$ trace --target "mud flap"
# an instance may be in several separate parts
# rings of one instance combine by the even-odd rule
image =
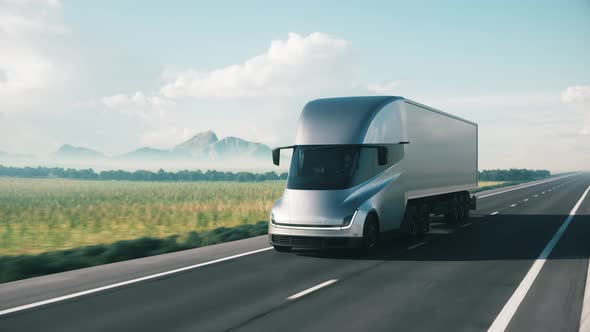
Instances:
[[[470,199],[470,210],[476,210],[477,207],[476,206],[477,198],[474,196],[473,195]]]

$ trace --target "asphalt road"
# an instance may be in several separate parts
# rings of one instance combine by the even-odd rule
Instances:
[[[579,331],[590,252],[590,194],[580,203],[576,214],[565,229],[564,224],[573,208],[590,185],[590,174],[585,173],[506,192],[502,189],[479,194],[478,208],[464,225],[454,228],[435,223],[432,233],[420,241],[394,240],[373,256],[362,257],[349,253],[310,254],[302,253],[282,253],[266,250],[145,280],[11,313],[1,313],[11,308],[169,270],[269,247],[265,237],[156,257],[114,264],[0,285],[0,331],[275,331],[486,331],[497,322],[501,312],[509,312],[506,331]],[[560,229],[564,231],[545,261],[537,259]],[[535,266],[541,267],[531,280]],[[530,280],[529,287],[521,288]],[[513,302],[521,294],[521,300]]]

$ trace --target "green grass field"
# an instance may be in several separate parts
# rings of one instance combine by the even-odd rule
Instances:
[[[497,186],[501,185],[507,182],[508,181],[479,181],[478,186],[480,188],[488,187]]]
[[[147,237],[162,238],[178,234],[181,240],[192,231],[202,232],[221,227],[232,227],[245,224],[254,224],[262,220],[267,220],[271,206],[280,196],[284,187],[284,182],[239,183],[235,182],[138,182],[116,181],[85,181],[57,179],[38,179],[0,178],[0,255],[36,254],[45,252]]]

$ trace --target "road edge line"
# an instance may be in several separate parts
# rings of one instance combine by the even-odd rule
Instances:
[[[11,308],[2,310],[0,310],[0,316],[37,307],[62,301],[107,290],[124,286],[148,280],[150,280],[201,267],[245,256],[254,254],[272,249],[274,247],[266,247],[264,248],[250,251],[209,261],[175,269],[137,278],[91,289],[57,297],[32,303]]]
[[[537,258],[528,272],[508,301],[497,316],[488,330],[488,332],[500,332],[505,331],[512,318],[535,280],[551,252],[573,219],[577,210],[584,200],[590,190],[590,186],[588,186],[565,220]]]
[[[575,174],[563,176],[535,183],[533,183],[514,188],[509,189],[504,191],[497,192],[485,195],[479,196],[476,198],[479,199],[485,198],[504,193],[512,191],[529,187],[537,185],[543,184],[554,181],[567,178],[573,176],[581,174],[582,173],[575,173]]]

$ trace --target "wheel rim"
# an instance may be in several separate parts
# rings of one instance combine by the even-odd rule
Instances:
[[[372,224],[370,224],[367,229],[366,241],[368,249],[369,248],[373,248],[376,246],[377,240],[377,231],[376,227]]]

